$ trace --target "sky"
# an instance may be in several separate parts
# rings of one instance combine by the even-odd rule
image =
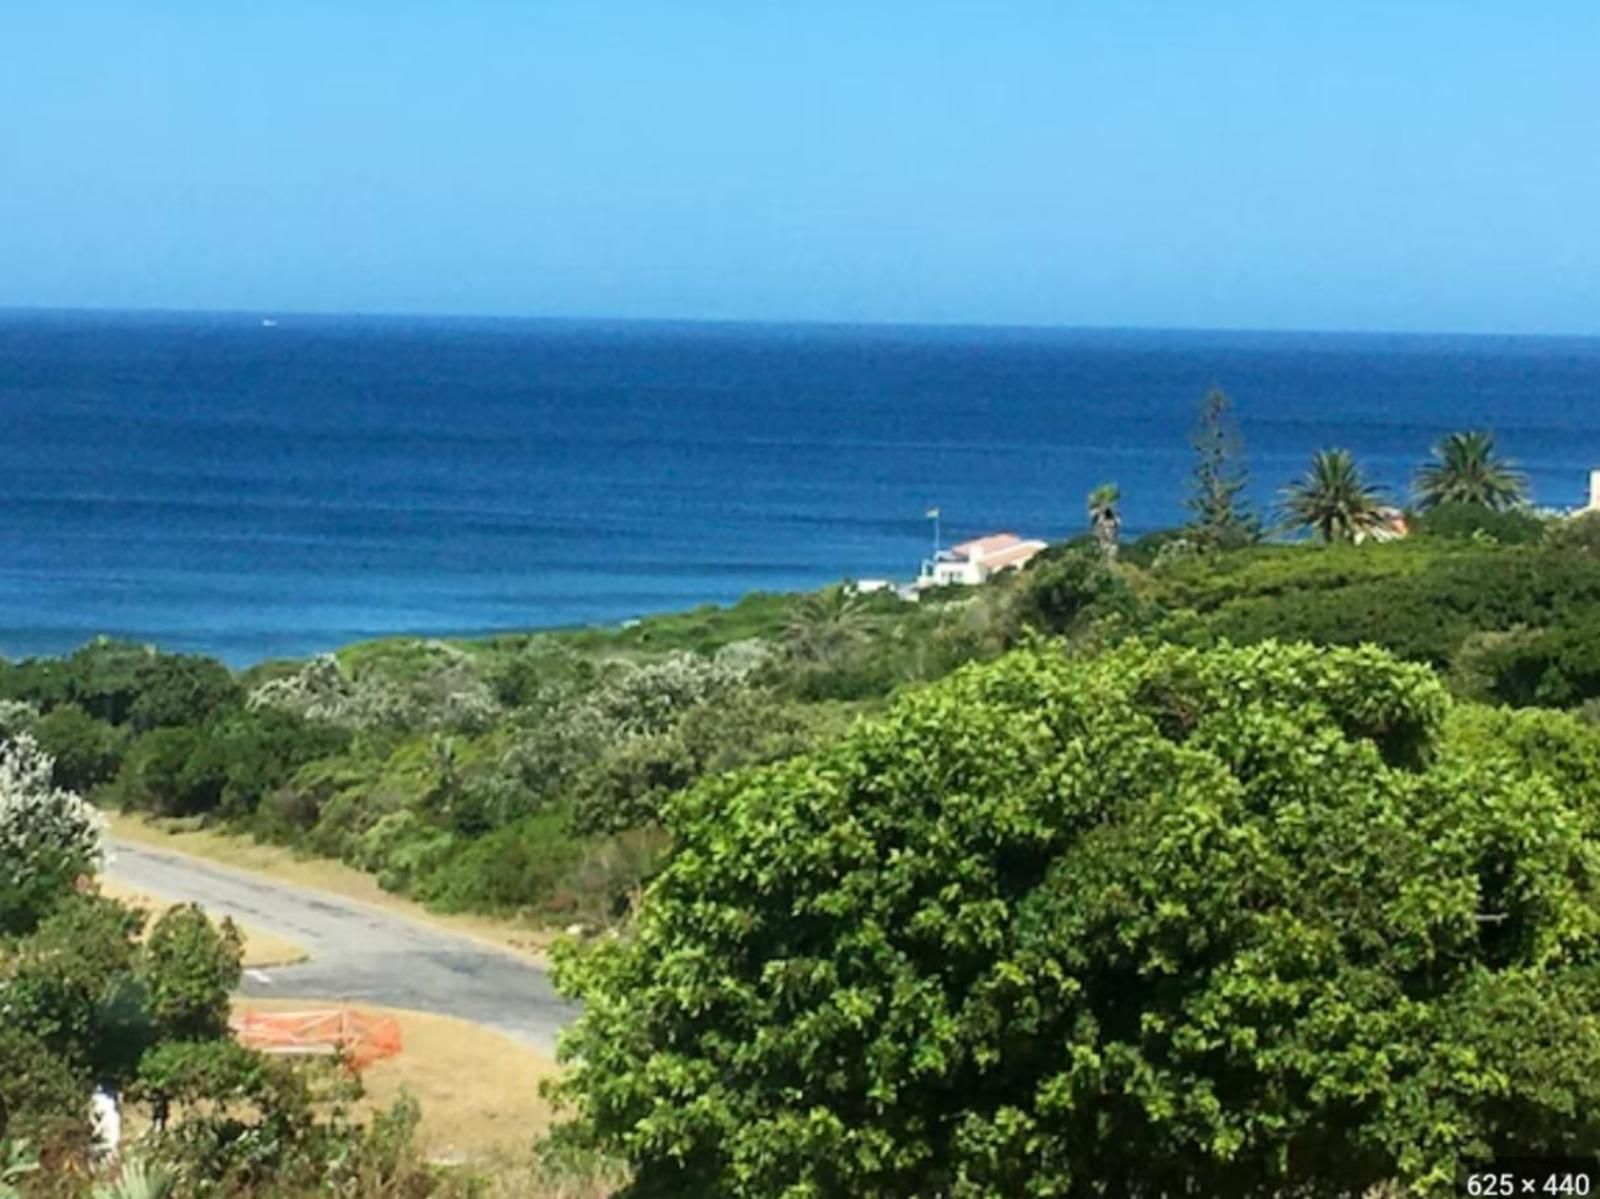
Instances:
[[[0,19],[0,306],[134,308],[1600,334],[1600,5],[1591,0],[1287,3],[1282,0],[982,0],[267,0],[249,5],[194,0],[12,0]]]

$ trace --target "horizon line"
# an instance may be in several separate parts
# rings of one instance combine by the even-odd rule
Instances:
[[[1392,329],[1234,325],[1147,325],[959,320],[842,319],[822,318],[679,316],[634,316],[383,309],[193,308],[158,305],[141,306],[0,304],[0,319],[15,316],[100,316],[218,318],[397,321],[494,322],[513,324],[558,324],[836,329],[841,330],[934,330],[975,332],[1129,334],[1179,333],[1206,336],[1292,336],[1600,342],[1600,331],[1591,333],[1424,329]]]

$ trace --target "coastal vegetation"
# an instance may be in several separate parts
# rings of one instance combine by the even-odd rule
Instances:
[[[675,844],[629,937],[566,959],[564,977],[587,1004],[566,1048],[574,1069],[563,1089],[579,1112],[564,1134],[629,1161],[639,1196],[1357,1195],[1380,1184],[1451,1194],[1463,1158],[1591,1150],[1600,1134],[1600,1035],[1592,1026],[1600,985],[1592,967],[1600,926],[1600,734],[1567,715],[1476,708],[1453,700],[1432,671],[1379,650],[1278,645],[1194,650],[1132,642],[1084,659],[1042,640],[905,696],[825,750],[701,785],[670,803],[665,818]]]
[[[244,1194],[309,1194],[344,1160],[426,1196],[456,1183],[415,1163],[404,1110],[356,1123],[340,1100],[233,1053],[214,1004],[237,972],[237,939],[191,912],[170,936],[139,938],[138,915],[73,885],[93,868],[97,804],[336,858],[438,911],[487,913],[573,934],[560,949],[560,979],[586,1002],[559,1092],[570,1112],[551,1152],[615,1161],[634,1196],[1220,1194],[1354,1194],[1381,1182],[1441,1194],[1468,1156],[1592,1147],[1600,1047],[1590,966],[1600,951],[1600,514],[1542,515],[1485,434],[1447,438],[1417,474],[1418,510],[1399,519],[1344,450],[1322,451],[1272,515],[1249,509],[1242,443],[1221,392],[1202,404],[1185,527],[1125,538],[1115,485],[1095,489],[1077,535],[981,586],[927,589],[917,603],[844,585],[592,628],[452,640],[398,638],[232,672],[213,660],[102,638],[63,658],[0,662],[0,774],[16,811],[56,811],[67,832],[27,841],[34,818],[10,820],[0,906],[6,964],[42,960],[29,941],[81,909],[113,930],[73,941],[116,969],[94,977],[96,1003],[136,982],[155,1029],[125,1044],[114,1081],[175,1109],[226,1093],[272,1115],[277,1193],[230,1172],[238,1137],[266,1135],[239,1112],[152,1142],[152,1160],[171,1173],[209,1153]],[[58,1126],[30,1116],[4,1134],[83,1156],[85,1089],[104,1074],[97,1051],[60,1048]]]
[[[1310,530],[1324,543],[1359,541],[1372,534],[1381,524],[1384,504],[1380,491],[1367,483],[1360,468],[1348,451],[1341,449],[1317,451],[1305,476],[1285,489],[1283,507],[1288,527],[1297,530]]]
[[[1482,430],[1450,434],[1434,447],[1433,460],[1418,471],[1416,485],[1418,503],[1425,509],[1452,502],[1476,505],[1496,510],[1505,510],[1526,504],[1528,497],[1526,478],[1515,466],[1496,455],[1493,435]]]

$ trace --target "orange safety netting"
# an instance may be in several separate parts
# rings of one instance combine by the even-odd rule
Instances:
[[[374,1017],[349,1009],[323,1009],[288,1013],[238,1012],[229,1023],[240,1043],[263,1052],[284,1055],[338,1055],[352,1069],[361,1070],[376,1061],[399,1055],[402,1046],[399,1025],[392,1017]]]

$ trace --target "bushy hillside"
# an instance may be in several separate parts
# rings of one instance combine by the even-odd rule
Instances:
[[[974,589],[949,588],[910,605],[890,595],[855,596],[840,586],[804,596],[753,595],[734,607],[654,617],[621,628],[569,630],[453,642],[400,639],[360,644],[309,662],[272,662],[235,675],[213,661],[102,640],[64,659],[0,663],[0,729],[29,730],[55,759],[56,780],[106,804],[168,817],[212,822],[358,865],[390,887],[442,908],[517,913],[548,924],[602,924],[625,915],[667,842],[658,817],[666,800],[701,778],[789,757],[833,741],[860,715],[877,711],[896,690],[940,678],[965,662],[992,659],[1036,631],[1065,636],[1080,654],[1135,636],[1190,646],[1302,640],[1325,645],[1372,644],[1437,669],[1464,699],[1578,709],[1600,696],[1600,566],[1587,520],[1552,524],[1514,513],[1469,519],[1445,507],[1409,540],[1369,545],[1252,544],[1203,552],[1180,532],[1137,541],[1112,563],[1092,541],[1055,547],[1023,572]]]

